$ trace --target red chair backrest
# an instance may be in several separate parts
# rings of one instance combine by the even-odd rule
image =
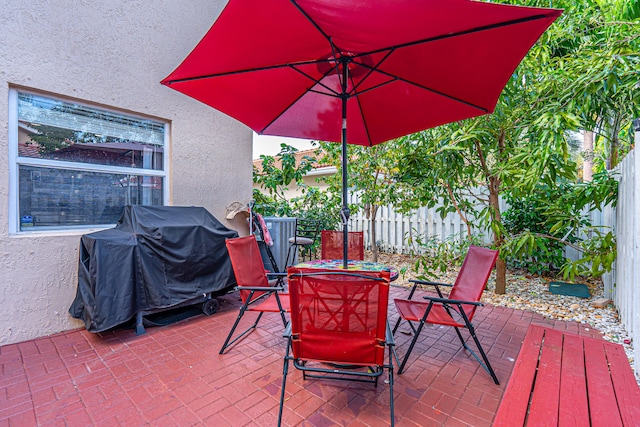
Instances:
[[[471,245],[469,249],[455,283],[449,295],[449,299],[453,299],[478,302],[479,301],[486,286],[492,270],[496,263],[499,251]],[[468,306],[463,306],[470,321],[475,313],[476,306]]]
[[[293,356],[297,359],[368,366],[384,364],[384,354],[389,286],[389,272],[324,270],[316,269],[301,269],[293,267],[288,270],[291,309],[292,345]]]
[[[322,230],[321,235],[321,259],[343,259],[343,231]],[[348,232],[348,258],[352,260],[364,260],[364,237],[363,232]]]
[[[236,280],[238,286],[261,286],[268,287],[270,286],[266,275],[264,265],[256,239],[254,235],[230,239],[226,239],[226,245],[230,258]],[[251,291],[240,291],[242,301],[245,302]],[[254,293],[254,299],[263,294],[261,293]]]

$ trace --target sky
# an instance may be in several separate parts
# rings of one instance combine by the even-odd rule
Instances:
[[[294,147],[301,151],[303,150],[312,149],[311,142],[312,141],[300,139],[260,135],[253,133],[253,159],[257,159],[262,154],[273,156],[279,152],[281,143],[285,143]]]

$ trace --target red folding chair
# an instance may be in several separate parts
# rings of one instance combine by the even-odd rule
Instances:
[[[414,283],[407,300],[395,299],[394,302],[398,312],[399,318],[393,330],[394,335],[402,320],[408,321],[413,331],[414,336],[397,373],[401,374],[423,328],[426,323],[448,326],[453,326],[462,344],[491,376],[496,384],[500,384],[476,335],[472,321],[477,307],[483,305],[479,301],[484,290],[492,270],[495,265],[499,252],[482,247],[470,246],[460,271],[454,284],[447,298],[441,293],[440,286],[451,286],[453,285],[419,280],[409,280]],[[418,284],[434,286],[439,297],[423,296],[427,301],[411,301]],[[482,361],[477,355],[467,344],[461,334],[459,328],[467,328],[481,355]],[[419,327],[415,328],[412,322],[419,322]]]
[[[279,312],[285,327],[287,323],[285,313],[289,311],[289,294],[281,293],[284,289],[283,279],[287,273],[272,273],[265,270],[258,245],[254,235],[225,240],[241,298],[242,304],[237,318],[219,353],[223,354],[226,349],[255,328],[265,312]],[[254,311],[259,313],[253,325],[233,339],[231,339],[242,317],[248,311]],[[267,276],[277,278],[270,281]]]
[[[321,259],[343,259],[343,254],[344,240],[342,231],[322,230],[321,233]],[[364,237],[363,232],[348,232],[348,256],[350,260],[364,260]]]
[[[376,383],[386,369],[389,375],[391,424],[394,424],[393,397],[393,338],[387,320],[387,309],[390,277],[388,272],[326,270],[290,268],[288,277],[291,303],[291,321],[285,334],[288,341],[284,364],[278,423],[280,425],[282,417],[289,361],[293,361],[293,366],[303,372],[303,378],[322,378]],[[385,348],[389,348],[388,363],[385,363]]]

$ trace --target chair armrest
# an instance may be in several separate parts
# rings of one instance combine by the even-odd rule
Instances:
[[[445,283],[436,282],[417,279],[410,279],[409,281],[415,283],[413,285],[408,299],[411,300],[414,294],[418,284],[425,285],[430,285],[434,287],[437,293],[439,298],[445,298],[441,290],[440,291],[440,286],[452,287],[453,285]]]
[[[421,280],[417,279],[410,279],[409,282],[426,285],[439,286],[444,286],[451,287],[454,285],[450,284],[437,282]]]
[[[281,291],[285,291],[284,287],[278,286],[272,286],[268,287],[262,286],[237,286],[236,288],[239,290],[258,291],[266,292]]]
[[[286,279],[287,275],[286,271],[282,273],[268,272],[268,271],[265,273],[268,281],[274,281],[275,279],[275,283],[284,286],[284,279]]]
[[[470,301],[458,300],[443,298],[427,296],[423,296],[423,298],[428,300],[432,302],[438,303],[459,304],[463,304],[479,306],[484,306],[483,302]]]
[[[287,273],[285,272],[278,273],[274,272],[270,272],[268,271],[264,273],[268,276],[281,277],[287,277]]]

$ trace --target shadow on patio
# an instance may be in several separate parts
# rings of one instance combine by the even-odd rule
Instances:
[[[92,334],[83,329],[0,347],[0,426],[65,425],[128,426],[159,425],[272,426],[276,424],[285,345],[279,314],[267,314],[255,331],[222,355],[217,354],[237,313],[240,298],[234,293],[220,298],[220,311],[210,317],[200,316],[166,327],[148,328],[146,334],[137,337],[132,330],[122,329],[100,334]],[[452,327],[428,327],[421,335],[404,374],[396,377],[395,390],[396,425],[401,426],[490,426],[494,417],[529,325],[537,324],[590,336],[599,336],[598,332],[585,325],[545,319],[534,313],[487,305],[478,310],[475,319],[478,334],[501,383],[498,387],[480,366],[460,345]],[[343,425],[356,426],[382,426],[388,424],[388,389],[383,382],[376,389],[369,384],[311,380],[303,381],[300,371],[293,370],[288,381],[283,424],[288,425],[317,426]],[[399,356],[407,349],[410,336],[402,333],[404,324],[396,334]],[[406,288],[392,287],[390,299],[405,296]],[[390,322],[397,318],[393,307]],[[254,320],[252,314],[242,321]]]

